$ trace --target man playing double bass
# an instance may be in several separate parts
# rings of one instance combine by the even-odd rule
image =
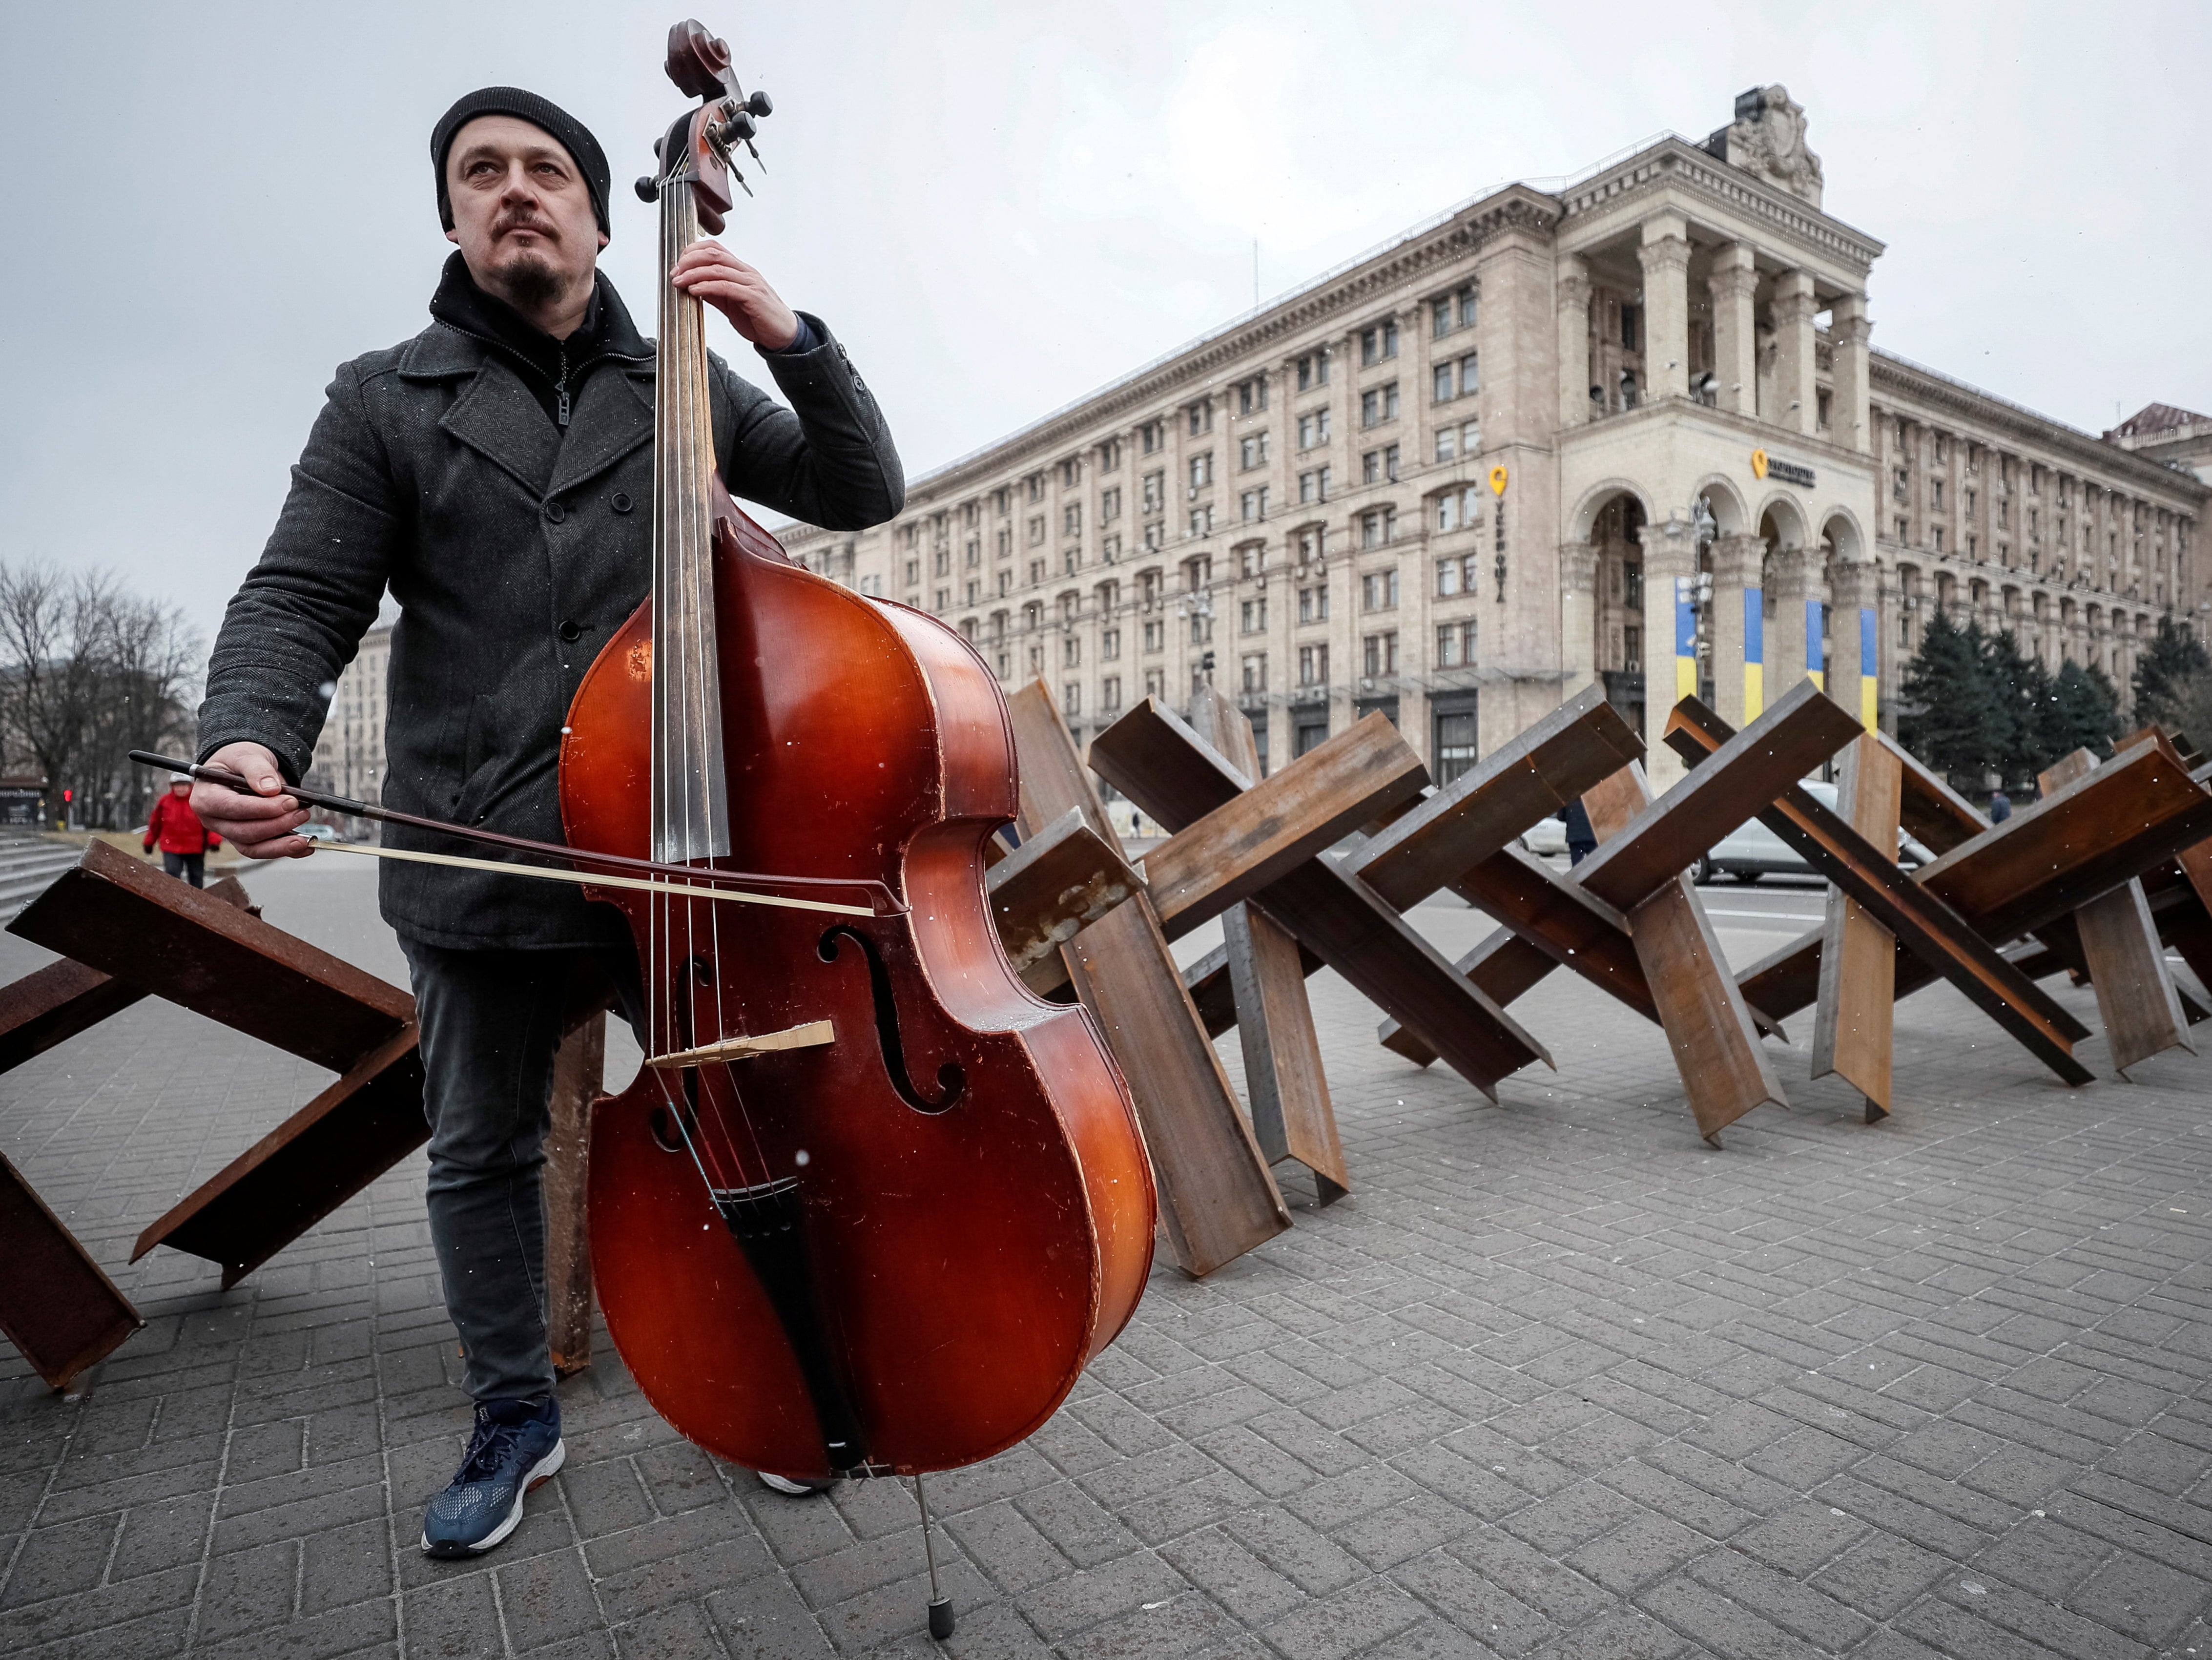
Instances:
[[[562,717],[598,651],[651,591],[654,352],[595,263],[609,236],[609,164],[584,125],[533,93],[493,87],[460,99],[431,134],[440,216],[458,252],[447,259],[422,333],[339,368],[264,553],[230,605],[210,665],[197,753],[254,781],[258,799],[200,782],[191,806],[248,858],[302,856],[305,813],[284,790],[305,774],[337,679],[389,591],[400,610],[391,642],[385,805],[549,842],[563,839],[556,786]],[[430,1131],[428,1210],[447,1310],[461,1337],[476,1426],[460,1471],[428,1504],[421,1548],[433,1556],[464,1556],[496,1545],[520,1521],[526,1492],[559,1468],[563,1454],[544,1315],[540,1174],[554,1053],[580,988],[612,985],[635,1019],[639,967],[623,917],[567,885],[416,863],[384,863],[379,895],[411,965]],[[714,451],[730,492],[827,528],[857,529],[891,518],[903,503],[903,474],[880,410],[823,323],[788,308],[757,271],[709,240],[683,253],[672,280],[717,310],[759,351],[789,409],[714,361]],[[386,827],[387,845],[459,852],[441,839]]]

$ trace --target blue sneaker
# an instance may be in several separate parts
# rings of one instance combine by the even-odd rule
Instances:
[[[566,1458],[557,1401],[550,1397],[540,1402],[496,1401],[477,1405],[475,1427],[465,1460],[450,1485],[429,1502],[420,1549],[433,1558],[462,1558],[493,1548],[511,1533],[521,1519],[526,1493],[558,1471]]]

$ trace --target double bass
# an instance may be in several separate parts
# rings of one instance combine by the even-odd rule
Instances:
[[[666,280],[678,255],[731,212],[734,157],[770,106],[740,90],[726,46],[690,21],[670,31],[666,71],[695,104],[668,130],[639,194],[658,202],[660,231],[652,594],[593,662],[570,708],[558,771],[568,843],[667,871],[778,873],[817,894],[849,884],[850,912],[708,902],[672,883],[586,890],[626,913],[646,987],[647,1059],[632,1085],[594,1110],[588,1155],[588,1227],[597,1292],[615,1345],[654,1408],[687,1438],[734,1463],[793,1478],[945,1470],[988,1457],[1036,1432],[1133,1312],[1151,1265],[1155,1195],[1130,1097],[1088,1012],[1031,994],[1004,957],[984,891],[985,842],[1013,818],[1018,798],[1011,722],[995,677],[962,635],[925,612],[852,591],[797,565],[726,493],[714,464],[703,307]]]

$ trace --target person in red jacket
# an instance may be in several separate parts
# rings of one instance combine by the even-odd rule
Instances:
[[[182,877],[196,888],[204,887],[204,854],[221,846],[221,837],[205,827],[190,804],[191,781],[185,774],[173,774],[168,792],[155,800],[149,820],[143,846],[149,854],[159,842],[167,874]]]

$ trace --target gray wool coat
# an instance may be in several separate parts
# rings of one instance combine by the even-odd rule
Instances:
[[[385,806],[536,839],[561,842],[556,750],[566,709],[598,652],[650,591],[654,356],[605,284],[609,357],[585,379],[566,430],[556,426],[501,350],[444,323],[340,368],[297,465],[274,534],[229,607],[211,656],[199,726],[198,757],[240,739],[265,744],[295,783],[307,773],[335,682],[390,592],[399,608],[390,659]],[[903,503],[902,470],[879,408],[828,328],[809,317],[821,343],[810,351],[766,358],[788,410],[713,359],[711,397],[718,466],[732,495],[830,529],[858,529],[892,517]],[[566,885],[385,860],[379,886],[383,915],[402,935],[450,948],[556,947],[611,943],[626,937],[618,915]],[[385,826],[384,844],[437,852],[482,853],[468,842]]]

